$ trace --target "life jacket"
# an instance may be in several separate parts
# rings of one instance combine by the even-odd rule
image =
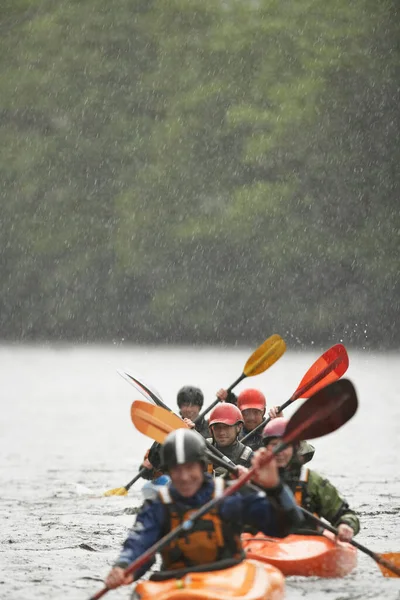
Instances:
[[[239,440],[234,443],[237,447],[237,451],[233,454],[229,453],[227,456],[235,465],[239,465],[244,466],[248,468],[250,465],[250,460],[253,454],[253,451],[250,447],[243,444]],[[208,463],[207,468],[208,473],[212,474],[214,468],[212,463]],[[207,438],[206,442],[207,440],[210,444],[214,442],[213,438]],[[222,447],[221,450],[224,454],[224,450]]]
[[[310,471],[308,468],[303,465],[301,468],[299,478],[295,488],[294,493],[295,500],[298,506],[305,508],[311,512],[310,499],[308,492],[307,485],[309,477]],[[306,522],[307,528],[313,530],[322,531],[322,528],[312,521],[306,517]],[[319,516],[314,510],[313,514],[319,518]]]
[[[307,484],[309,476],[309,469],[303,466],[301,468],[299,479],[297,483],[294,491],[294,495],[296,502],[298,506],[302,506],[305,501]]]
[[[240,530],[231,523],[225,523],[220,516],[218,507],[214,507],[207,513],[195,521],[191,529],[182,533],[161,550],[162,562],[162,570],[176,570],[198,565],[202,565],[230,558],[237,559],[243,559],[244,553],[240,538]],[[166,533],[177,527],[184,521],[190,518],[191,514],[199,510],[183,505],[179,505],[172,500],[167,486],[161,486],[159,490],[159,497],[165,506],[167,513]],[[216,478],[214,482],[214,488],[213,497],[220,497],[224,491],[225,483],[222,478]]]
[[[241,443],[241,438],[242,438],[248,435],[248,437],[246,441],[247,446],[251,448],[253,452],[263,446],[262,435],[262,430],[257,431],[253,433],[243,428],[241,434],[239,438],[239,440]]]

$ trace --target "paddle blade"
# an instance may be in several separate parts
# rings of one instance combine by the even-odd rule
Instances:
[[[107,491],[102,495],[106,496],[110,496],[115,495],[120,496],[124,496],[128,494],[128,490],[124,487],[118,487],[120,488],[115,488]]]
[[[164,439],[170,432],[180,428],[188,428],[183,420],[173,413],[164,410],[161,417],[158,407],[139,400],[132,402],[131,411],[131,419],[136,428],[145,435],[162,444]]]
[[[243,372],[245,376],[251,376],[259,374],[263,372],[275,363],[284,353],[286,349],[286,345],[283,339],[278,334],[274,334],[263,343],[260,347],[256,349],[247,361],[244,368]]]
[[[149,401],[154,403],[157,405],[164,405],[161,396],[157,390],[149,384],[141,377],[139,378],[138,376],[131,373],[126,369],[125,370],[117,369],[117,373],[145,397]]]
[[[329,349],[322,355],[317,360],[309,369],[302,379],[292,397],[293,400],[301,398],[308,398],[327,385],[339,379],[347,371],[349,364],[349,360],[347,352],[345,348],[342,344],[336,344]]]
[[[339,428],[351,418],[357,410],[358,402],[354,387],[349,380],[344,379],[332,383],[316,393],[310,399],[303,403],[290,419],[286,428],[285,435],[282,440],[285,443],[291,443],[307,439],[312,439],[320,437],[332,432]]]
[[[378,555],[380,562],[378,562],[379,567],[382,573],[386,577],[400,577],[400,553],[386,553]],[[387,563],[387,565],[384,564]]]

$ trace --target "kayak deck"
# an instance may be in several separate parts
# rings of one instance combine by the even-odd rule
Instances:
[[[342,577],[348,574],[357,566],[357,551],[351,544],[335,541],[330,533],[322,535],[290,535],[283,539],[275,538],[267,538],[262,532],[255,535],[247,534],[242,534],[242,542],[248,558],[251,558],[271,564],[280,569],[285,576],[315,576],[329,578]]]
[[[281,572],[271,565],[247,559],[239,564],[219,571],[199,572],[190,573],[178,579],[171,579],[164,581],[145,581],[137,584],[132,599],[149,600],[192,600],[227,600],[237,598],[244,600],[282,600],[284,596],[284,578]]]

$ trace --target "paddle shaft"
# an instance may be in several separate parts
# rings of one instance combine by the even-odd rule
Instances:
[[[124,487],[128,492],[130,488],[131,488],[133,484],[143,476],[147,470],[147,468],[146,467],[142,467],[144,468],[140,469],[136,476],[126,485]]]
[[[321,371],[304,385],[296,390],[289,400],[280,406],[278,412],[282,412],[286,408],[294,401],[301,398],[304,394],[322,380],[336,368],[343,361],[343,357],[339,356],[333,361],[329,364]],[[251,431],[246,434],[240,441],[243,443],[251,436],[258,431],[263,428],[271,421],[270,417],[266,418],[258,425]]]

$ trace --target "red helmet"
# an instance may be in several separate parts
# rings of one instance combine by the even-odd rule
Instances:
[[[266,407],[266,400],[264,394],[260,391],[256,389],[245,389],[239,394],[237,402],[238,408],[242,411],[248,409],[256,409],[262,411],[264,414]]]
[[[283,437],[285,432],[288,421],[288,419],[282,417],[278,417],[273,419],[264,427],[262,435],[263,443],[267,444],[270,439]]]
[[[240,411],[235,405],[228,403],[221,403],[214,408],[211,412],[209,420],[209,426],[216,425],[214,424],[221,423],[227,425],[235,425],[239,423],[243,423],[243,419],[242,415]]]

